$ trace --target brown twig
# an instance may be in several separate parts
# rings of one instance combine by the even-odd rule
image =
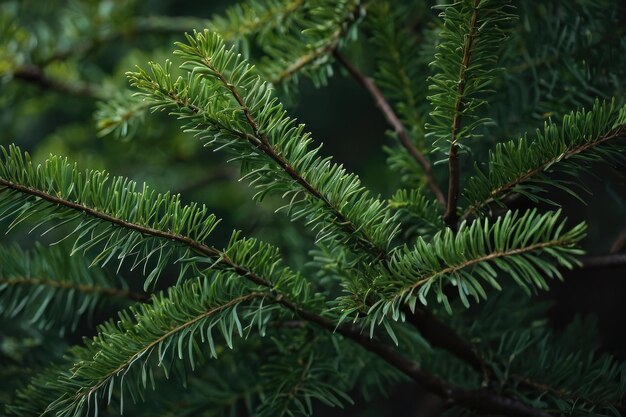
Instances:
[[[104,287],[97,285],[84,284],[50,279],[25,277],[13,277],[9,278],[0,278],[0,284],[16,285],[44,286],[65,289],[73,289],[83,293],[100,294],[111,297],[124,298],[133,301],[147,302],[150,298],[150,294],[133,292],[127,289],[123,289],[110,287]]]
[[[588,269],[595,268],[626,267],[626,254],[613,253],[615,254],[585,257],[580,259],[582,263],[582,268]]]
[[[25,65],[19,67],[13,71],[13,77],[18,80],[33,84],[44,90],[50,90],[65,94],[81,97],[96,98],[102,98],[102,93],[99,87],[83,82],[79,82],[71,83],[59,80],[48,76],[42,68],[32,65]]]
[[[501,396],[489,390],[482,389],[474,390],[467,390],[456,386],[429,372],[422,369],[420,365],[398,353],[395,349],[376,339],[370,338],[357,327],[346,325],[339,326],[325,318],[300,308],[289,300],[277,298],[278,302],[304,319],[316,324],[329,331],[336,332],[357,343],[367,350],[373,353],[409,377],[429,391],[434,393],[448,402],[472,409],[476,409],[489,413],[501,414],[509,416],[538,417],[549,417],[549,415],[541,410],[530,407],[515,399]]]
[[[374,99],[376,106],[378,107],[386,121],[392,128],[403,146],[423,170],[426,183],[429,188],[441,205],[445,207],[445,198],[442,192],[437,185],[432,173],[432,168],[429,162],[416,147],[410,138],[406,130],[390,105],[385,99],[383,94],[373,80],[362,73],[343,56],[335,50],[334,55],[352,77],[366,89]]]
[[[466,83],[465,73],[469,65],[472,45],[477,27],[478,10],[479,0],[474,0],[474,6],[469,28],[469,32],[466,37],[463,49],[463,58],[460,66],[452,126],[449,153],[449,173],[448,196],[444,221],[451,229],[456,230],[458,219],[457,206],[460,184],[460,173],[458,151],[458,134],[461,124],[461,117],[465,104],[463,99]]]
[[[626,229],[625,229],[620,232],[610,248],[610,253],[614,254],[622,252],[626,250]]]

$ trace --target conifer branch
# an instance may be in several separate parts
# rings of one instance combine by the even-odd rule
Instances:
[[[416,281],[403,291],[398,297],[402,297],[406,293],[411,292],[428,282],[442,276],[457,274],[460,270],[471,267],[477,264],[496,260],[496,259],[512,257],[549,248],[571,245],[574,241],[568,237],[551,241],[538,243],[520,248],[512,249],[505,251],[496,251],[484,256],[471,259],[456,265],[451,265],[430,275]]]
[[[402,145],[422,169],[428,187],[441,205],[445,206],[445,199],[432,174],[432,168],[430,163],[417,148],[410,138],[401,122],[393,110],[372,78],[366,76],[362,73],[340,53],[335,51],[334,55],[352,77],[368,91],[373,98],[377,107],[381,112],[385,119],[399,139]]]
[[[22,285],[37,287],[38,286],[44,286],[54,288],[75,290],[87,294],[95,294],[118,298],[127,299],[131,301],[147,302],[150,298],[150,294],[134,292],[128,289],[124,289],[76,283],[65,281],[45,278],[23,277],[12,277],[8,278],[0,277],[0,286],[7,285],[11,286]]]
[[[61,198],[36,189],[9,181],[0,177],[0,186],[17,191],[24,194],[39,198],[55,205],[62,206],[75,211],[81,212],[87,215],[129,230],[133,230],[142,234],[176,242],[188,247],[200,254],[213,259],[217,259],[220,264],[233,269],[236,273],[245,277],[256,284],[268,287],[272,287],[269,282],[244,268],[236,264],[224,253],[215,248],[203,244],[187,236],[176,234],[129,222],[122,219],[78,203]]]
[[[293,179],[315,198],[321,200],[325,205],[331,209],[341,224],[349,230],[349,233],[356,233],[357,227],[353,224],[319,191],[310,183],[273,148],[266,135],[260,133],[258,125],[249,108],[237,89],[234,84],[229,81],[225,77],[207,58],[202,61],[206,67],[210,69],[213,73],[230,92],[240,107],[244,114],[247,122],[253,132],[253,137],[245,136],[249,141],[260,149],[275,162]]]
[[[549,414],[542,411],[528,406],[517,400],[501,396],[489,390],[468,390],[458,387],[423,369],[419,364],[408,359],[386,344],[371,338],[365,334],[358,328],[348,325],[338,325],[320,316],[301,309],[290,301],[277,299],[285,307],[293,311],[305,320],[312,322],[332,332],[336,332],[359,344],[405,374],[425,388],[443,399],[466,408],[475,409],[485,412],[524,417],[549,417]]]
[[[220,127],[249,142],[268,156],[282,168],[284,172],[312,196],[320,201],[327,206],[336,218],[339,225],[346,230],[347,234],[360,234],[359,228],[348,219],[318,190],[310,183],[287,161],[271,145],[266,136],[260,134],[257,125],[245,103],[233,85],[220,75],[220,79],[229,89],[241,107],[250,126],[256,134],[251,135],[244,132],[228,129],[225,125]],[[366,244],[365,249],[373,253],[376,258],[380,259],[384,259],[388,256],[386,250],[380,247],[366,238],[358,240],[361,244]],[[178,104],[189,109],[194,113],[200,115],[204,113],[202,109],[177,96],[174,92],[169,92],[168,95]]]
[[[174,114],[189,121],[186,129],[203,137],[212,136],[221,149],[238,146],[236,155],[249,154],[249,147],[237,145],[244,141],[272,159],[285,172],[312,196],[328,208],[340,228],[347,234],[346,239],[362,250],[366,250],[375,260],[386,259],[389,255],[385,248],[378,246],[375,239],[366,233],[362,223],[358,227],[344,216],[342,210],[350,211],[347,203],[339,211],[329,199],[319,199],[318,195],[325,196],[297,170],[291,170],[295,164],[285,156],[291,154],[302,160],[312,161],[316,151],[305,151],[306,137],[301,136],[301,129],[288,129],[281,126],[291,121],[284,114],[280,105],[276,104],[266,87],[250,67],[231,51],[227,50],[219,37],[206,32],[188,36],[189,45],[178,44],[180,49],[176,53],[186,60],[182,67],[190,72],[188,81],[180,77],[176,82],[170,78],[169,61],[164,68],[156,64],[151,64],[152,76],[145,71],[129,74],[132,84],[145,91],[145,96],[155,103],[153,108],[162,109],[174,107]],[[445,347],[455,354],[465,349],[461,356],[467,358],[475,356],[471,349],[466,349],[470,344],[457,341],[454,347]],[[258,164],[261,170],[258,182],[270,179],[273,189],[281,178],[272,179],[264,161]],[[297,161],[308,172],[328,172],[329,162],[319,165]],[[425,328],[444,326],[442,322],[434,322],[429,315],[424,314],[414,319],[412,323],[423,322]],[[228,114],[240,114],[243,120],[233,123],[231,119],[219,119],[225,105],[233,110]],[[219,89],[226,89],[228,96],[234,99],[236,107],[226,100]],[[351,194],[361,186],[353,183],[346,187]],[[442,345],[452,338],[440,338],[435,344]],[[439,333],[449,335],[454,333],[451,329],[445,328]],[[285,144],[286,139],[304,150],[293,151],[298,147]],[[318,175],[316,181],[329,182],[325,177]],[[251,133],[241,129],[243,124],[249,125]],[[315,222],[319,224],[319,207],[315,214]],[[361,209],[366,212],[374,203],[370,203]],[[220,86],[214,86],[215,82],[209,76],[215,77]],[[272,144],[280,144],[280,149],[274,149]],[[244,86],[245,94],[240,91],[239,85]],[[256,118],[263,118],[263,127]],[[479,359],[473,358],[474,365]]]
[[[521,174],[517,177],[504,184],[492,190],[487,198],[480,202],[470,205],[461,216],[461,220],[467,219],[474,215],[483,208],[501,198],[511,192],[515,187],[528,181],[556,163],[589,150],[610,140],[622,137],[626,132],[626,125],[623,125],[594,140],[572,148],[561,154],[542,161],[535,167]]]
[[[538,130],[532,144],[527,137],[497,145],[496,150],[490,153],[489,162],[489,172],[486,174],[479,171],[477,175],[471,178],[465,195],[471,202],[462,215],[461,220],[470,218],[490,204],[499,201],[516,192],[534,199],[542,200],[536,193],[541,190],[532,184],[541,184],[547,173],[552,170],[564,172],[571,175],[586,168],[586,163],[598,159],[619,161],[619,149],[610,149],[610,141],[626,136],[626,107],[617,107],[613,101],[608,105],[604,102],[596,101],[591,110],[574,112],[564,116],[561,126],[547,122],[542,132]],[[576,195],[567,184],[554,179],[552,183],[573,194]]]
[[[444,215],[444,220],[451,229],[456,230],[458,220],[457,207],[457,202],[459,193],[460,181],[458,146],[458,133],[461,123],[461,117],[464,107],[464,95],[466,82],[465,75],[466,70],[469,66],[473,41],[477,28],[477,24],[479,0],[474,0],[473,9],[468,32],[465,38],[461,65],[459,71],[456,96],[452,120],[452,125],[450,137],[450,145],[448,154],[449,166],[449,177],[448,192],[446,208]]]
[[[583,253],[575,245],[584,237],[586,227],[583,222],[567,230],[559,212],[549,212],[539,215],[535,209],[522,214],[509,212],[492,223],[487,220],[478,220],[470,225],[463,223],[456,234],[449,229],[435,235],[429,243],[419,237],[414,248],[405,247],[395,251],[387,266],[390,275],[381,274],[371,285],[381,297],[370,308],[366,317],[369,323],[377,323],[389,314],[397,321],[405,305],[415,310],[418,301],[425,306],[428,302],[427,296],[431,290],[435,292],[437,301],[444,304],[447,310],[452,311],[444,288],[446,284],[454,285],[463,304],[469,308],[469,296],[478,301],[487,296],[480,279],[496,289],[501,289],[498,279],[497,268],[505,273],[528,293],[533,289],[547,289],[547,278],[561,277],[561,273],[553,262],[570,269],[579,264],[575,256]]]
[[[34,249],[25,251],[16,246],[0,247],[0,316],[6,318],[20,318],[29,321],[41,329],[56,329],[62,334],[68,330],[74,331],[82,318],[92,319],[94,311],[105,305],[118,307],[126,305],[133,301],[149,302],[150,294],[131,291],[120,277],[98,268],[91,268],[86,259],[76,256],[67,258],[66,254],[70,247],[63,245],[46,248],[36,242]],[[0,197],[0,205],[5,202]],[[7,190],[0,187],[0,191]]]
[[[362,12],[362,8],[366,7],[366,1],[358,0],[354,2],[351,10],[328,37],[322,43],[306,53],[299,56],[291,62],[287,63],[278,74],[275,74],[270,80],[272,84],[276,85],[281,83],[292,77],[303,70],[304,68],[325,56],[331,56],[339,46],[342,39],[348,32],[352,26],[361,16]]]
[[[267,295],[262,292],[253,292],[234,298],[222,304],[214,306],[191,319],[184,322],[171,329],[167,332],[154,339],[153,341],[139,350],[98,382],[85,391],[79,390],[70,402],[77,402],[84,398],[90,398],[102,387],[108,384],[113,378],[132,365],[138,359],[148,352],[154,349],[171,336],[178,333],[215,314],[232,307],[256,299],[263,298]]]
[[[165,88],[154,80],[148,80],[153,93],[157,91],[169,100],[177,107],[185,109],[195,115],[203,118],[204,123],[208,122],[218,128],[246,141],[267,156],[275,163],[308,194],[322,203],[335,218],[334,224],[345,231],[346,235],[357,245],[361,247],[378,259],[384,259],[387,255],[386,248],[375,242],[373,238],[367,235],[367,231],[345,215],[343,211],[299,171],[292,162],[288,161],[281,150],[276,148],[267,136],[267,129],[263,126],[263,133],[251,109],[252,104],[248,103],[233,81],[205,55],[200,46],[195,46],[194,51],[198,58],[198,62],[208,70],[229,92],[235,100],[246,121],[252,132],[250,133],[227,125],[214,117],[205,109],[200,107],[189,97],[180,95],[177,91]],[[201,42],[207,39],[204,34],[196,35]],[[186,54],[188,47],[179,43],[179,47],[186,47],[180,54]],[[189,37],[190,42],[194,39]]]

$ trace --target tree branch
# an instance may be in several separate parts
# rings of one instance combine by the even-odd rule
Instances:
[[[215,248],[207,246],[188,237],[128,222],[116,217],[77,203],[63,199],[59,197],[20,184],[16,184],[0,178],[0,185],[13,190],[39,198],[55,205],[66,207],[112,224],[147,235],[180,243],[192,249],[198,253],[213,259],[218,259],[218,263],[231,268],[240,275],[244,276],[260,286],[272,287],[269,282],[236,264],[224,253]]]
[[[133,292],[127,289],[124,289],[77,283],[55,280],[44,278],[18,277],[12,277],[8,278],[0,278],[0,284],[15,285],[45,286],[64,289],[73,289],[83,293],[100,294],[111,297],[122,298],[134,301],[147,302],[150,298],[150,294]]]
[[[422,169],[424,173],[424,177],[427,185],[441,206],[445,206],[445,198],[442,192],[437,185],[432,173],[432,168],[429,162],[416,147],[410,138],[401,122],[390,105],[385,99],[383,94],[373,80],[362,73],[343,56],[335,50],[334,55],[337,59],[354,79],[366,89],[374,99],[376,105],[381,112],[387,123],[392,127],[394,132],[398,137],[402,145],[408,152]]]
[[[346,229],[349,234],[363,234],[361,230],[349,219],[325,196],[319,191],[278,152],[272,146],[266,135],[261,133],[258,125],[247,104],[239,92],[236,86],[232,83],[207,59],[203,59],[203,64],[212,71],[214,76],[228,89],[243,112],[247,123],[250,127],[252,131],[252,136],[243,132],[237,134],[244,137],[255,147],[264,153],[280,166],[287,175],[288,175],[308,193],[328,207],[337,220],[337,224]],[[388,255],[385,248],[378,246],[365,235],[359,242],[364,245],[366,250],[378,259],[386,259]],[[185,106],[195,113],[202,112],[198,107],[191,107],[185,102]],[[183,104],[178,97],[178,105]],[[170,97],[174,98],[171,93],[168,93]]]
[[[580,259],[582,263],[582,268],[588,269],[597,268],[622,267],[626,267],[626,254],[615,253],[614,254],[586,257]]]
[[[610,253],[614,254],[617,253],[623,252],[626,248],[626,229],[625,229],[620,232],[610,248]]]
[[[461,117],[464,107],[464,93],[466,84],[465,71],[469,65],[472,45],[474,38],[477,24],[479,0],[474,0],[474,5],[468,33],[465,39],[462,62],[460,67],[458,81],[456,99],[454,110],[448,159],[449,159],[449,175],[448,196],[444,220],[451,229],[456,230],[458,221],[457,206],[460,184],[460,175],[458,151],[458,134],[461,124]]]
[[[531,169],[497,188],[492,190],[487,198],[483,201],[470,205],[461,216],[460,221],[464,220],[473,215],[488,204],[495,202],[500,195],[505,196],[516,186],[521,184],[529,180],[534,176],[547,169],[559,161],[566,160],[571,157],[611,140],[619,138],[626,134],[626,125],[621,125],[595,140],[565,151],[554,157],[544,161],[539,164],[535,168]]]
[[[337,332],[354,341],[381,358],[437,395],[459,405],[492,413],[503,413],[507,415],[525,417],[548,417],[544,412],[528,407],[516,400],[500,396],[488,390],[467,390],[459,388],[436,376],[425,371],[416,363],[397,353],[394,349],[379,341],[365,336],[358,328],[351,326],[338,326],[333,322],[315,313],[301,308],[282,293],[273,296],[276,301],[306,320],[314,323],[329,331]],[[128,222],[77,203],[28,187],[10,182],[0,178],[0,186],[42,199],[50,203],[72,209],[113,224],[148,235],[178,242],[203,255],[219,259],[215,262],[225,265],[239,275],[258,285],[273,289],[273,284],[267,279],[244,267],[233,262],[225,253],[196,241],[186,236],[174,234]]]
[[[190,320],[173,328],[166,333],[158,337],[149,344],[143,347],[127,360],[121,364],[114,370],[108,373],[108,376],[97,383],[92,387],[85,391],[79,389],[74,397],[75,401],[82,397],[89,398],[99,389],[107,384],[114,376],[118,375],[125,369],[132,365],[135,361],[146,353],[153,349],[169,337],[174,334],[188,328],[199,321],[232,306],[257,298],[262,298],[266,294],[258,292],[252,292],[245,295],[233,299],[221,305],[214,307],[209,310],[203,312],[197,316]]]
[[[429,391],[434,393],[443,399],[457,405],[472,409],[476,409],[488,413],[504,414],[508,416],[531,417],[549,417],[549,415],[541,410],[530,407],[517,400],[501,396],[491,391],[483,389],[473,390],[467,390],[454,385],[423,369],[419,364],[408,359],[389,346],[376,339],[372,339],[362,333],[361,329],[348,325],[337,326],[334,322],[309,311],[300,309],[297,305],[286,299],[277,298],[276,301],[306,320],[312,322],[329,331],[336,332],[357,343],[367,350],[375,354],[392,366],[399,370]]]
[[[300,57],[288,66],[275,78],[271,80],[272,84],[279,84],[292,76],[306,66],[325,55],[331,55],[336,51],[341,39],[348,31],[352,25],[361,15],[361,7],[365,7],[368,5],[362,5],[361,2],[357,2],[354,9],[335,31],[331,36],[329,42],[316,48],[309,53]]]
[[[42,68],[32,65],[25,65],[19,67],[13,71],[13,77],[18,80],[36,85],[43,90],[50,90],[65,94],[81,97],[85,97],[97,99],[103,98],[102,92],[98,86],[82,82],[70,83],[52,78],[46,74]]]

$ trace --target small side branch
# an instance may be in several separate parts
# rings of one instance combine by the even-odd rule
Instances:
[[[126,299],[131,301],[146,302],[150,301],[150,294],[133,292],[127,289],[123,289],[111,287],[104,287],[97,285],[75,283],[64,281],[60,281],[47,278],[17,277],[0,278],[0,284],[12,286],[22,285],[33,286],[43,286],[62,289],[73,290],[87,294],[98,294],[110,297]]]
[[[626,254],[622,254],[614,253],[616,254],[603,255],[597,256],[585,257],[581,259],[582,264],[582,268],[588,269],[595,268],[622,267],[626,267]]]
[[[390,105],[385,99],[382,93],[373,80],[362,73],[341,54],[336,51],[334,53],[337,60],[341,63],[351,76],[365,88],[373,98],[377,107],[381,112],[387,123],[391,126],[398,137],[402,145],[418,164],[422,168],[427,185],[438,201],[443,206],[445,206],[445,198],[442,192],[437,185],[432,174],[432,168],[429,162],[416,147],[410,138],[401,122]]]
[[[613,243],[610,249],[610,253],[615,254],[622,252],[626,250],[626,228],[619,233],[619,234]]]
[[[365,349],[375,354],[389,364],[402,372],[429,391],[449,402],[466,408],[479,410],[486,413],[523,417],[551,417],[545,411],[530,407],[515,399],[501,396],[487,389],[467,390],[452,384],[436,375],[425,370],[417,363],[403,356],[393,348],[378,340],[370,338],[358,328],[350,325],[342,325],[338,326],[333,322],[307,310],[303,310],[289,300],[283,298],[275,300],[305,320],[314,323],[331,332],[336,332],[360,345]]]
[[[101,98],[102,94],[100,90],[97,86],[82,82],[70,83],[55,79],[47,75],[43,69],[39,67],[31,65],[26,65],[18,68],[13,72],[13,77],[18,80],[36,85],[43,90],[50,90],[69,95],[82,97],[95,98]]]
[[[473,11],[469,27],[469,32],[466,37],[463,49],[463,56],[459,72],[456,99],[452,124],[449,153],[449,175],[448,196],[444,221],[451,229],[456,230],[457,224],[459,219],[457,211],[457,203],[460,187],[460,178],[459,159],[458,152],[459,148],[457,143],[459,139],[458,135],[461,124],[461,117],[464,107],[464,95],[466,83],[466,71],[469,65],[472,45],[475,35],[477,23],[479,0],[474,0],[474,4]]]
[[[483,375],[486,379],[490,379],[495,376],[495,372],[483,359],[475,350],[472,344],[463,338],[452,329],[442,322],[429,311],[424,309],[417,309],[413,314],[407,307],[402,310],[405,313],[407,322],[417,329],[422,336],[434,347],[443,349],[449,352],[467,364],[478,373]]]

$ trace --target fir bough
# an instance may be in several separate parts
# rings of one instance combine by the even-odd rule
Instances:
[[[592,319],[578,319],[562,331],[551,328],[545,307],[531,298],[590,262],[583,256],[600,224],[596,217],[583,222],[561,194],[578,196],[586,184],[582,176],[596,167],[623,164],[626,116],[620,79],[620,55],[611,52],[616,36],[605,33],[596,10],[586,1],[550,7],[524,1],[464,0],[431,8],[426,3],[344,0],[245,0],[214,17],[143,14],[140,3],[63,6],[53,2],[38,12],[11,1],[0,7],[0,71],[7,94],[2,103],[10,119],[21,120],[32,101],[40,100],[24,84],[79,100],[98,101],[95,127],[103,137],[113,133],[128,140],[90,143],[94,131],[75,120],[34,148],[34,158],[15,144],[0,146],[0,227],[20,242],[0,246],[0,318],[15,323],[0,330],[0,341],[18,339],[29,325],[51,348],[25,360],[18,354],[23,345],[0,344],[0,358],[10,358],[10,366],[0,365],[0,379],[8,379],[21,366],[30,370],[10,384],[11,396],[3,411],[13,416],[198,415],[311,416],[330,406],[347,416],[389,412],[380,395],[405,387],[430,393],[446,415],[505,415],[529,417],[613,415],[624,413],[625,366],[603,350]],[[342,68],[370,93],[399,146],[388,148],[388,167],[401,176],[378,195],[357,175],[329,155],[289,108],[304,77],[322,88]],[[215,166],[234,161],[248,190],[215,184]],[[533,39],[528,29],[552,22],[545,10],[555,10],[555,24],[578,12],[586,18]],[[120,76],[103,75],[119,53],[113,43],[137,42],[115,65],[117,75],[125,72],[132,89],[122,90]],[[177,35],[172,59],[130,67],[137,56],[159,56]],[[54,109],[76,115],[91,107],[69,101]],[[145,167],[153,167],[155,188],[126,177],[147,178]],[[208,176],[198,185],[176,183],[205,170]],[[180,185],[181,193],[156,191],[163,183]],[[41,159],[67,131],[60,151]],[[543,96],[577,87],[585,89],[561,97]],[[191,135],[217,153],[195,148]],[[119,177],[85,163],[125,173]],[[606,256],[612,265],[622,262],[619,254]],[[73,345],[61,358],[57,346]],[[243,197],[255,199],[257,206],[243,205]],[[266,207],[277,223],[266,224]],[[11,127],[10,133],[24,131],[24,123]],[[30,129],[23,148],[33,147]],[[606,0],[608,10],[615,10],[617,2]],[[537,115],[547,119],[538,130]],[[607,21],[621,22],[612,11]],[[188,202],[189,194],[205,204]]]

